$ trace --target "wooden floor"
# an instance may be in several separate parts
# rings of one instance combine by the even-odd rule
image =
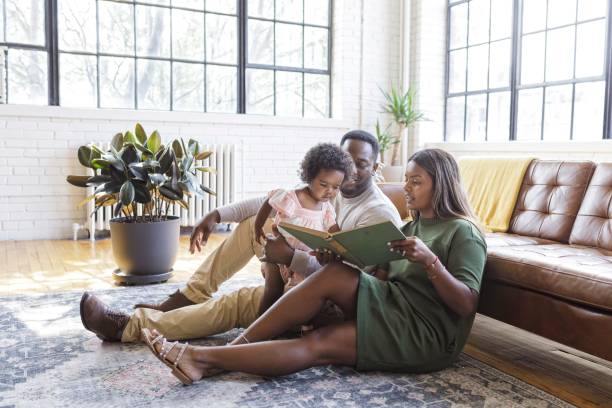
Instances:
[[[612,407],[612,363],[580,352],[480,315],[476,319],[465,353],[578,406],[591,407]],[[115,268],[109,239],[92,242],[86,241],[0,241],[0,295],[44,293],[72,290],[115,288],[111,273]],[[185,282],[206,255],[224,239],[223,234],[213,234],[201,255],[191,255],[188,251],[188,237],[181,237],[181,245],[178,259],[174,267],[175,273],[170,282]],[[259,262],[254,258],[240,274],[259,276]]]

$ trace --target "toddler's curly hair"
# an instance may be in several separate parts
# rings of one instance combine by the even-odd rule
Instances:
[[[330,143],[321,143],[308,150],[300,166],[300,178],[305,183],[310,183],[317,175],[322,170],[336,170],[344,173],[346,178],[352,174],[354,164],[351,156],[337,145]]]

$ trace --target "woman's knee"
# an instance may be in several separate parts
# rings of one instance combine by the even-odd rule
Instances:
[[[336,283],[344,285],[352,283],[358,284],[360,272],[357,270],[342,263],[335,262],[335,263],[328,264],[316,272],[312,277],[319,281],[329,282],[333,284]]]

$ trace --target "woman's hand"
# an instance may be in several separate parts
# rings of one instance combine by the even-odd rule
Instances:
[[[436,255],[417,237],[412,236],[402,240],[398,240],[389,242],[390,250],[394,252],[399,252],[404,257],[412,262],[417,262],[425,265],[429,265],[435,261]]]
[[[328,249],[318,249],[310,252],[308,254],[316,257],[318,263],[323,266],[333,262],[342,262],[342,257],[336,254],[332,251]]]

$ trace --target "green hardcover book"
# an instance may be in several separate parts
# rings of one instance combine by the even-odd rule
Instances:
[[[402,259],[402,256],[398,253],[390,251],[387,242],[407,238],[391,221],[381,223],[360,228],[332,233],[312,229],[283,222],[278,226],[312,249],[328,249],[342,256],[345,261],[360,268],[373,265],[383,264],[393,260]]]

